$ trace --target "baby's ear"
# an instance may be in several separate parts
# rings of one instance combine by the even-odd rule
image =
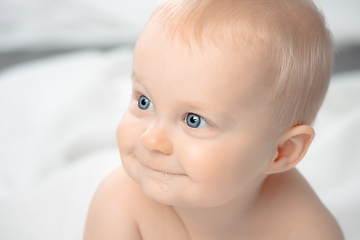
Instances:
[[[315,135],[315,133],[312,127],[308,125],[300,125],[293,127],[282,135],[279,139],[277,147],[277,151],[274,155],[274,157],[267,167],[264,172],[266,174],[270,174],[282,172],[286,171],[294,167],[305,155]]]

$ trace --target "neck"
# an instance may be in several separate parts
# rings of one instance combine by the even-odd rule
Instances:
[[[241,195],[222,205],[213,207],[199,208],[183,208],[174,206],[173,208],[184,225],[191,239],[231,239],[247,229],[246,225],[250,224],[251,220],[255,214],[257,208],[259,196],[260,195],[263,184],[265,178],[260,178],[255,188],[243,191]]]

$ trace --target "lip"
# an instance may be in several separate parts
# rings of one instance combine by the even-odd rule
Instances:
[[[154,171],[165,174],[173,176],[171,175],[183,176],[187,176],[184,174],[175,173],[163,171],[152,168],[144,164],[141,164],[148,168]]]

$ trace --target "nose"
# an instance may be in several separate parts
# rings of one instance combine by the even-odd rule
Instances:
[[[173,149],[173,145],[171,140],[169,137],[169,133],[166,128],[166,127],[159,124],[155,124],[153,125],[148,127],[146,131],[141,135],[141,141],[145,147],[151,151],[155,151],[160,152],[163,154],[169,155],[172,153]]]

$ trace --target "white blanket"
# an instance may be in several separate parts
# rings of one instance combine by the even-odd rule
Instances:
[[[115,138],[116,127],[127,107],[130,97],[131,49],[118,49],[107,52],[89,51],[70,54],[21,65],[0,73],[0,239],[31,240],[81,239],[87,211],[92,196],[98,184],[105,175],[120,164]],[[360,87],[360,71],[334,76],[326,100],[315,124],[317,135],[309,153],[299,165],[300,170],[310,182],[325,204],[338,220],[348,240],[356,240],[360,238]]]
[[[135,41],[150,15],[160,0],[58,0],[54,1],[34,0],[0,0],[0,51],[32,50],[37,49],[75,48],[87,46],[111,46]],[[360,18],[360,0],[313,0],[323,10],[333,33],[336,45],[360,42],[360,30],[359,26]]]

